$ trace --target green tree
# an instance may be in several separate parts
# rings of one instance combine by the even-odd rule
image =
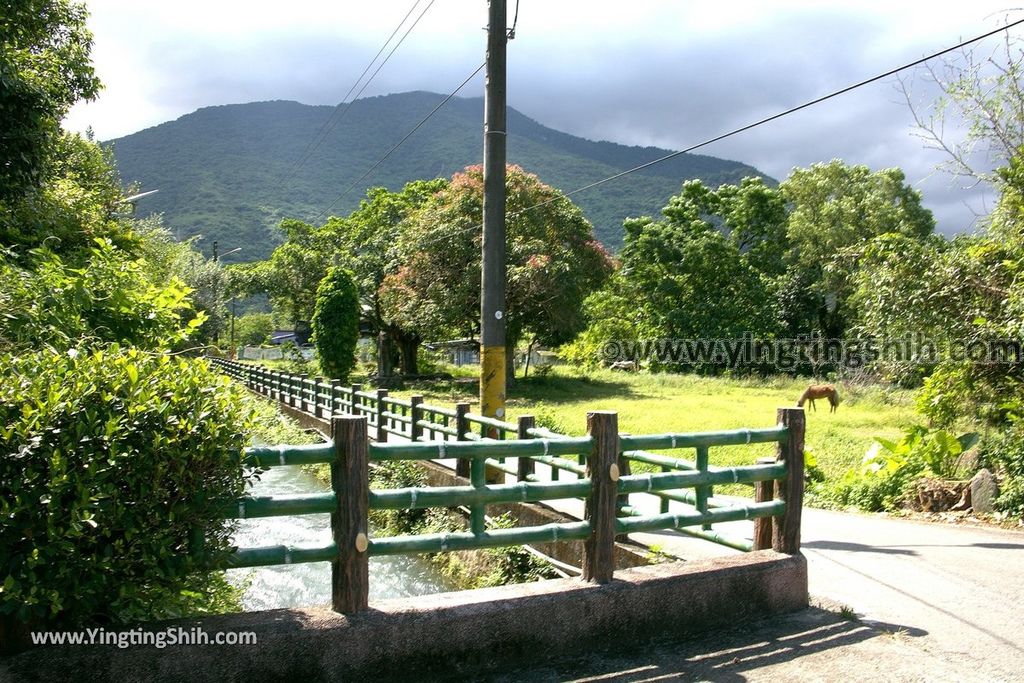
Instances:
[[[705,338],[719,339],[740,338],[746,331],[761,337],[771,337],[775,330],[770,279],[745,259],[737,244],[711,223],[698,217],[693,210],[679,211],[680,203],[670,201],[664,220],[634,219],[625,223],[625,244],[621,255],[625,289],[619,296],[643,310],[642,332],[664,338],[685,339]],[[690,189],[686,183],[683,195]]]
[[[790,247],[787,257],[792,273],[789,284],[806,287],[804,294],[809,300],[789,306],[792,311],[815,310],[814,319],[792,322],[798,328],[815,329],[832,338],[842,338],[855,315],[848,305],[854,288],[853,279],[859,265],[858,256],[868,241],[880,235],[894,233],[918,240],[926,238],[934,230],[934,220],[930,212],[920,204],[921,194],[906,184],[903,172],[895,168],[873,172],[864,165],[849,166],[837,159],[825,164],[815,164],[806,169],[795,169],[780,187],[791,208],[787,231]]]
[[[153,284],[145,262],[128,257],[108,241],[98,239],[82,263],[73,266],[43,247],[22,255],[0,250],[0,304],[7,313],[0,317],[0,350],[16,351],[42,347],[60,351],[84,345],[99,346],[115,342],[149,349],[168,348],[185,342],[205,320],[205,314],[194,312],[188,297],[190,289],[174,277],[165,283]]]
[[[89,59],[92,37],[86,26],[86,11],[83,4],[64,0],[6,0],[0,15],[0,134],[4,138],[0,150],[0,201],[20,198],[41,186],[49,164],[53,163],[55,148],[61,136],[60,122],[74,102],[95,97],[100,87]]]
[[[353,272],[359,289],[363,316],[372,332],[383,335],[383,353],[378,353],[378,377],[389,376],[394,352],[393,346],[397,343],[402,373],[417,374],[417,351],[423,337],[415,330],[398,324],[385,318],[380,295],[381,287],[388,275],[396,272],[400,266],[398,251],[395,247],[406,218],[432,196],[449,185],[446,179],[411,181],[398,192],[392,192],[384,188],[371,188],[357,210],[345,218],[330,218],[321,230],[326,236],[324,242],[334,248],[339,262]]]
[[[323,232],[304,222],[292,219],[284,219],[278,228],[284,233],[284,242],[276,248],[268,260],[245,265],[232,267],[234,283],[232,293],[268,293],[275,309],[281,312],[293,325],[310,320],[315,305],[317,288],[337,257],[335,245]]]
[[[733,339],[749,333],[768,338],[776,332],[773,278],[785,271],[784,258],[787,248],[785,203],[780,192],[757,179],[746,179],[738,186],[724,185],[713,191],[697,180],[685,182],[679,194],[670,198],[660,221],[649,218],[629,219],[624,224],[625,242],[621,255],[621,268],[604,290],[587,298],[588,329],[563,352],[571,361],[592,365],[613,359],[605,356],[610,351],[626,351],[616,343],[656,339]],[[657,365],[680,367],[670,358],[664,358]],[[704,362],[701,367],[708,369],[715,364]]]
[[[208,571],[230,553],[232,528],[223,521],[223,501],[241,496],[250,474],[238,465],[237,451],[246,441],[248,422],[242,389],[202,361],[114,345],[75,353],[30,350],[14,355],[0,352],[0,418],[5,426],[0,438],[0,502],[0,628],[5,634],[2,650],[19,623],[36,629],[130,622],[145,619],[177,617],[210,604],[215,589],[224,584]]]
[[[318,288],[315,308],[312,318],[313,342],[317,349],[321,366],[330,378],[345,380],[355,365],[355,351],[359,336],[359,292],[351,272],[341,267],[332,267]]]
[[[257,346],[269,343],[275,328],[273,315],[269,313],[252,313],[235,318],[234,322],[235,330],[235,343],[244,346]]]
[[[536,176],[510,165],[507,170],[507,218],[506,357],[511,367],[517,342],[528,338],[549,346],[567,342],[584,327],[583,300],[604,283],[613,268],[608,254],[594,238],[592,227],[579,209],[559,191],[541,182]],[[480,306],[480,250],[483,186],[482,168],[475,166],[454,175],[447,187],[429,197],[410,217],[399,238],[398,252],[402,268],[386,277],[381,287],[381,299],[386,320],[425,336],[472,336],[477,332]]]
[[[663,211],[663,216],[676,223],[699,224],[705,228],[719,228],[739,252],[743,261],[752,268],[769,275],[779,275],[786,270],[785,258],[789,245],[787,234],[788,213],[784,196],[779,189],[767,186],[761,178],[743,178],[739,185],[722,185],[714,191],[698,180],[684,182],[681,193],[671,197]]]

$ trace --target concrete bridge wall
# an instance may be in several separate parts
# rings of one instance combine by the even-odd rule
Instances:
[[[245,631],[256,633],[258,645],[167,647],[89,647],[37,648],[0,663],[0,680],[23,681],[209,681],[249,683],[285,680],[324,681],[407,679],[444,675],[469,675],[568,653],[584,653],[592,647],[622,648],[625,652],[644,636],[694,634],[751,618],[796,611],[808,605],[806,563],[803,556],[762,551],[704,562],[663,564],[618,571],[611,583],[599,585],[568,579],[378,602],[368,611],[350,617],[322,608],[277,610],[153,624],[146,630],[202,627],[206,632]]]

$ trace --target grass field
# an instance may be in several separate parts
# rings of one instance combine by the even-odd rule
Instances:
[[[808,383],[806,379],[777,378],[761,379],[710,378],[685,375],[612,373],[608,371],[582,372],[557,369],[553,375],[517,380],[509,394],[508,413],[511,419],[523,414],[534,414],[541,425],[569,435],[585,434],[587,410],[610,410],[618,412],[620,432],[641,433],[685,432],[773,426],[777,407],[793,405]],[[876,437],[897,438],[902,426],[915,421],[911,392],[877,387],[864,388],[841,386],[841,403],[837,412],[830,414],[827,400],[818,400],[818,411],[807,410],[806,448],[812,452],[826,477],[832,480],[859,462]],[[458,381],[427,384],[393,393],[397,395],[423,394],[427,403],[450,405],[458,401],[477,402],[476,382]],[[712,448],[711,463],[721,465],[750,463],[773,452],[770,445]]]
[[[633,434],[702,431],[773,426],[777,407],[793,405],[809,383],[808,378],[795,379],[788,377],[752,378],[703,377],[688,375],[584,371],[559,365],[550,375],[517,379],[508,396],[508,419],[532,413],[540,425],[568,435],[583,435],[586,430],[587,410],[611,410],[619,413],[619,431]],[[903,427],[920,419],[914,412],[912,392],[878,385],[865,387],[840,384],[841,403],[836,413],[830,413],[827,400],[818,400],[818,411],[808,409],[805,445],[828,480],[836,479],[862,459],[876,437],[897,439]],[[477,406],[476,366],[437,368],[452,373],[456,379],[410,385],[392,395],[423,394],[427,403],[448,406],[463,400]],[[772,453],[771,445],[711,448],[711,463],[719,465],[746,464]],[[283,368],[284,363],[265,363]]]

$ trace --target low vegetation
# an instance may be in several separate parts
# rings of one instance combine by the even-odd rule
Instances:
[[[432,564],[458,589],[481,588],[533,581],[560,576],[551,565],[519,546],[512,546],[471,551],[435,553],[428,556]],[[377,536],[445,533],[468,530],[468,525],[464,516],[456,509],[428,508],[416,510],[370,510],[370,522]],[[427,486],[426,471],[413,461],[390,461],[375,465],[370,472],[370,487],[376,489],[388,489]],[[508,515],[488,520],[488,528],[508,528],[514,525]],[[309,467],[310,471],[322,481],[329,482],[330,478],[328,467],[319,465]]]

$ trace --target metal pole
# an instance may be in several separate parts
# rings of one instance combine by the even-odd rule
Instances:
[[[481,415],[503,419],[505,412],[506,368],[505,291],[506,272],[505,255],[506,238],[505,231],[506,119],[506,0],[488,0],[488,33],[486,67],[484,138],[484,183],[481,296],[481,365],[480,388]]]

